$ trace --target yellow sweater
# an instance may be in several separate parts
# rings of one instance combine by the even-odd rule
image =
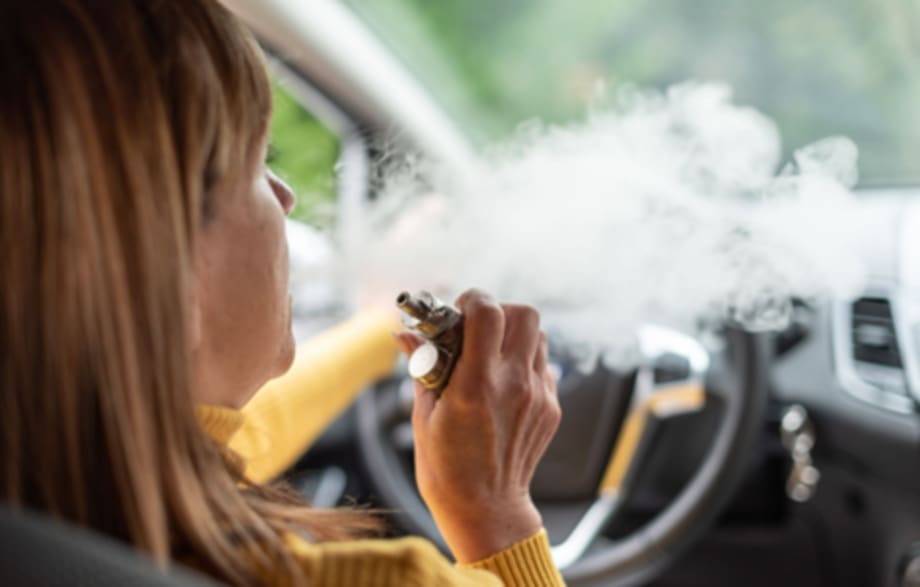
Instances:
[[[292,464],[333,420],[352,403],[359,392],[392,369],[397,350],[390,333],[398,327],[388,315],[364,313],[298,347],[294,366],[285,376],[269,383],[240,411],[201,405],[199,415],[203,427],[217,442],[226,443],[245,459],[248,474],[255,481],[264,482],[280,474]],[[350,541],[313,544],[292,536],[291,549],[301,561],[311,585],[320,586],[474,586],[559,586],[564,584],[551,559],[546,532],[542,531],[486,559],[466,565],[453,565],[428,542],[419,538]]]

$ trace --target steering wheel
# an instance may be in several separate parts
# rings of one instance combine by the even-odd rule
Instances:
[[[662,327],[646,326],[638,332],[641,365],[629,374],[615,373],[601,367],[587,375],[575,371],[561,376],[558,385],[563,416],[559,431],[538,468],[531,489],[552,542],[554,559],[569,585],[629,586],[652,580],[708,528],[732,494],[745,467],[751,446],[760,429],[767,395],[768,346],[765,337],[730,328],[724,334],[724,344],[720,351],[710,352],[696,339]],[[406,530],[429,538],[446,551],[446,545],[416,489],[411,463],[413,441],[410,419],[413,397],[412,381],[407,376],[382,382],[361,397],[357,405],[359,445],[377,492],[386,504],[395,509]],[[693,474],[664,509],[623,536],[611,539],[604,534],[633,494],[645,462],[670,448],[653,443],[661,421],[705,408],[716,420],[710,443]]]

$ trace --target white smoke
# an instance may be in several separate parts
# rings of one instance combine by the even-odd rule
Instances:
[[[628,362],[637,326],[650,322],[692,333],[713,320],[729,319],[755,330],[780,328],[790,319],[791,299],[854,294],[862,284],[863,270],[848,237],[854,225],[851,188],[857,179],[857,149],[845,138],[829,138],[797,151],[792,161],[780,169],[782,147],[776,126],[760,112],[732,104],[730,89],[721,84],[676,85],[665,93],[632,91],[621,95],[615,107],[590,112],[583,123],[561,127],[527,126],[511,141],[489,151],[478,174],[457,178],[438,168],[416,166],[391,173],[363,231],[366,238],[350,262],[365,280],[401,288],[428,288],[452,295],[470,286],[481,287],[502,299],[530,303],[542,309],[546,328],[587,362],[598,356],[616,367]]]

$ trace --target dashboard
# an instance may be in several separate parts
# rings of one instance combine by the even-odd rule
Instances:
[[[917,408],[920,392],[920,208],[915,193],[888,191],[865,195],[861,201],[863,226],[858,238],[867,269],[865,291],[856,299],[834,300],[815,306],[801,342],[777,357],[772,369],[771,396],[779,406],[802,405],[813,421],[815,430],[814,456],[821,478],[813,500],[797,506],[793,514],[821,528],[819,541],[826,545],[825,577],[830,576],[829,584],[856,585],[920,585],[913,575],[920,566],[918,547],[920,536],[920,430]]]
[[[824,446],[829,453],[854,459],[869,470],[906,487],[920,489],[920,420],[916,415],[917,400],[920,396],[920,363],[916,338],[920,329],[920,203],[896,193],[864,196],[864,232],[858,236],[867,267],[865,292],[856,300],[833,300],[814,307],[810,325],[801,343],[776,359],[772,372],[773,397],[779,402],[802,404],[815,416],[817,424],[825,420],[815,447]]]

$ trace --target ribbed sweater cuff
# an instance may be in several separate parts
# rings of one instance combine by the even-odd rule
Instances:
[[[556,587],[564,585],[564,581],[553,563],[547,534],[545,529],[541,529],[538,533],[499,552],[489,558],[474,562],[458,565],[462,567],[486,570],[500,577],[505,585],[524,585],[536,587]]]

